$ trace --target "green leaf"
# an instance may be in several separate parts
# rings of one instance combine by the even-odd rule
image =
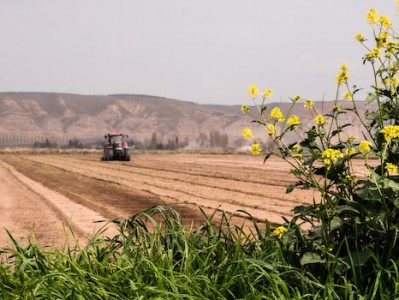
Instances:
[[[374,187],[364,187],[355,191],[355,194],[359,196],[362,200],[367,200],[381,201],[381,195],[379,191]]]
[[[267,106],[266,105],[262,107],[260,112],[261,116],[265,111],[266,109],[267,111]]]
[[[287,185],[286,192],[287,194],[292,192],[294,190],[295,186],[296,185],[289,185],[288,187]]]
[[[331,136],[332,137],[336,135],[337,135],[337,134],[342,132],[342,129],[340,127],[336,130],[332,131]]]
[[[375,101],[378,97],[378,96],[372,93],[369,93],[367,97],[365,102],[367,103],[365,104],[369,104]]]
[[[359,211],[353,207],[348,205],[343,205],[339,206],[336,210],[336,213],[339,214],[341,214],[345,212],[353,212],[357,214],[359,213]]]
[[[321,258],[321,256],[315,253],[310,252],[306,252],[302,257],[300,262],[302,266],[303,265],[310,264],[321,263],[325,263],[326,261],[326,260]]]
[[[264,163],[268,160],[273,153],[271,152],[267,154],[264,159],[263,162]]]
[[[399,146],[397,142],[395,141],[392,142],[392,148],[391,146],[390,152],[394,154],[398,154],[399,152]]]
[[[256,265],[260,267],[269,271],[276,272],[277,274],[277,272],[274,266],[261,260],[250,258],[246,260],[248,261],[248,262]]]
[[[320,239],[323,237],[323,233],[322,228],[321,226],[317,226],[310,230],[309,231],[308,235],[309,239],[313,240]]]
[[[342,226],[343,222],[342,222],[341,218],[340,218],[336,216],[334,216],[330,223],[330,227],[331,231],[338,229]]]
[[[350,260],[348,259],[349,257],[345,260],[352,262],[354,266],[363,266],[367,261],[370,257],[370,255],[368,251],[353,251],[355,252],[351,252],[349,256],[350,256]]]
[[[399,183],[398,183],[395,181],[388,178],[384,178],[383,183],[384,181],[384,185],[386,188],[390,188],[395,192],[399,192]]]

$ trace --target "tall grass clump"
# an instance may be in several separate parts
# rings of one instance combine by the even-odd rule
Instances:
[[[283,299],[304,299],[302,292],[307,289],[312,293],[318,284],[315,280],[304,280],[299,269],[292,266],[284,257],[284,249],[280,248],[280,239],[270,231],[270,226],[261,231],[253,221],[253,231],[249,232],[242,227],[230,225],[233,217],[224,213],[216,221],[215,214],[208,216],[204,215],[204,222],[196,228],[184,226],[179,213],[167,206],[155,206],[127,219],[112,221],[119,227],[119,234],[109,239],[94,237],[88,245],[84,247],[77,245],[62,251],[48,250],[33,242],[24,247],[10,235],[14,245],[11,249],[2,249],[0,269],[0,299]],[[299,289],[304,284],[309,287]]]
[[[243,129],[243,137],[254,140],[251,149],[252,154],[265,154],[265,161],[272,155],[278,155],[292,166],[291,172],[297,177],[297,184],[287,187],[287,192],[293,192],[294,188],[313,189],[320,198],[310,205],[295,207],[295,217],[282,226],[281,235],[285,261],[301,270],[303,277],[321,284],[319,294],[327,298],[341,297],[346,299],[352,297],[372,299],[399,298],[399,279],[398,274],[399,252],[398,234],[399,224],[399,179],[398,174],[399,152],[399,37],[388,16],[380,16],[374,8],[367,13],[367,20],[372,29],[372,36],[369,40],[361,33],[356,33],[355,38],[367,50],[362,62],[371,65],[373,84],[365,102],[368,108],[365,115],[360,114],[355,100],[360,89],[349,84],[349,67],[342,64],[336,77],[337,85],[336,97],[330,111],[318,111],[313,100],[296,95],[291,98],[291,107],[285,115],[279,107],[269,108],[268,102],[273,94],[270,88],[261,93],[255,84],[248,87],[248,94],[256,106],[243,105],[241,109],[243,113],[253,114],[254,122],[265,129],[268,142],[263,144],[254,136],[249,128]],[[291,111],[299,104],[312,115],[312,124],[303,124],[301,119]],[[355,118],[362,125],[362,136],[352,136],[351,131],[352,122],[347,121]],[[367,171],[366,176],[359,176],[353,166],[354,159],[362,160]],[[372,165],[371,158],[376,159]]]

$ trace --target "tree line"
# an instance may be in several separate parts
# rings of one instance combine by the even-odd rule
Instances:
[[[161,150],[173,150],[185,148],[189,146],[196,148],[219,148],[226,149],[229,145],[229,139],[228,135],[217,130],[211,130],[208,134],[204,133],[200,133],[196,138],[189,139],[188,137],[181,138],[177,136],[173,138],[164,139],[157,132],[153,132],[150,139],[142,141],[129,138],[127,141],[130,146],[138,149]],[[81,148],[88,147],[101,148],[104,143],[104,140],[97,138],[83,138],[62,136],[42,135],[35,135],[16,133],[14,134],[9,133],[5,134],[0,134],[0,147],[25,146],[39,148]],[[240,142],[234,141],[235,146],[241,146]]]

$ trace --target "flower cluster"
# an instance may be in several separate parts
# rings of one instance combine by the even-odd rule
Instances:
[[[253,137],[252,130],[249,128],[244,128],[242,132],[242,136],[246,139],[247,139],[247,140],[252,138]]]
[[[397,174],[398,172],[398,166],[391,163],[387,163],[385,167],[386,171],[390,174]]]
[[[327,120],[325,118],[322,114],[320,114],[316,115],[316,116],[313,121],[314,121],[315,124],[319,126],[323,126],[323,125],[327,124]]]
[[[359,144],[359,149],[360,153],[364,155],[370,152],[371,150],[372,145],[370,141],[365,140],[363,141]]]
[[[243,106],[242,104],[241,111],[243,114],[248,113],[251,111],[251,108],[247,105],[244,104]]]
[[[270,119],[273,120],[280,122],[282,122],[286,119],[285,118],[282,112],[279,107],[276,107],[272,109],[269,116]]]
[[[292,114],[287,121],[287,124],[294,127],[295,129],[298,124],[299,126],[301,121],[300,119],[297,115],[293,114]]]
[[[272,94],[272,90],[270,89],[266,89],[263,93],[263,98],[271,97]]]
[[[348,66],[346,65],[341,65],[339,74],[338,74],[336,78],[338,85],[346,84],[347,83],[349,79],[348,70]]]
[[[273,232],[273,234],[279,238],[280,239],[282,239],[284,236],[288,231],[288,229],[287,228],[283,226],[280,226],[276,228]]]
[[[295,159],[302,159],[303,157],[302,152],[301,154],[302,150],[299,144],[298,143],[294,145],[293,145],[291,149],[292,155]]]
[[[254,138],[254,141],[252,145],[251,146],[250,150],[252,155],[259,155],[261,152],[261,146]],[[249,128],[244,128],[242,131],[242,135],[246,140],[253,139],[253,134],[251,129]]]
[[[343,158],[343,155],[339,150],[328,148],[327,149],[323,151],[322,156],[323,161],[326,166],[328,167],[336,162],[339,158]]]
[[[307,99],[304,104],[304,108],[305,108],[309,110],[311,110],[314,106],[315,103],[314,102],[312,99]]]
[[[389,125],[385,127],[380,132],[384,135],[385,141],[389,143],[392,139],[399,138],[399,126],[397,125]]]
[[[256,85],[252,84],[253,85],[250,85],[247,91],[249,96],[252,98],[253,98],[259,94],[259,91]]]

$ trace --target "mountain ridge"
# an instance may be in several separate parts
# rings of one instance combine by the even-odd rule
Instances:
[[[78,139],[86,144],[97,144],[102,140],[105,133],[119,131],[128,134],[136,144],[148,145],[155,135],[158,143],[167,143],[178,140],[180,144],[189,147],[207,147],[212,146],[212,135],[224,139],[223,146],[233,148],[244,146],[247,142],[241,136],[242,128],[247,127],[253,129],[255,136],[266,137],[265,130],[255,124],[251,123],[253,117],[241,113],[239,105],[202,104],[156,96],[133,94],[87,95],[45,92],[1,92],[0,97],[0,146],[4,147],[8,146],[31,145],[36,142],[41,142],[47,139],[61,145],[67,144],[70,139]],[[290,112],[299,115],[304,123],[311,121],[312,115],[300,104]],[[270,103],[269,108],[279,105],[284,113],[288,113],[289,103]],[[323,108],[331,109],[332,102],[316,103],[319,110]],[[359,124],[349,118],[354,128],[353,132],[359,134]],[[350,102],[342,102],[343,107],[350,105]],[[361,114],[365,111],[363,103],[360,108]]]

